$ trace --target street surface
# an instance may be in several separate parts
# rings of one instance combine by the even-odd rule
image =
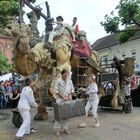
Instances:
[[[37,121],[33,120],[32,123],[32,127],[36,128],[38,131],[38,133],[34,133],[29,135],[27,135],[23,138],[26,140],[78,140],[140,140],[140,108],[136,108],[135,106],[132,112],[133,113],[130,113],[126,114],[119,111],[106,110],[100,109],[98,111],[99,118],[101,126],[97,128],[93,128],[93,120],[92,116],[88,116],[87,122],[88,126],[85,128],[79,128],[77,127],[80,122],[81,124],[82,117],[75,117],[70,119],[69,122],[69,126],[71,133],[70,135],[69,135],[62,133],[60,137],[56,137],[54,134],[53,125],[53,119],[54,121],[53,114],[53,109],[50,107],[46,108],[49,113],[49,119],[47,120],[41,121]],[[10,109],[0,109],[0,140],[15,140],[15,135],[18,129],[13,125],[11,120],[12,116],[12,113]],[[32,110],[32,117],[36,114],[36,110]]]

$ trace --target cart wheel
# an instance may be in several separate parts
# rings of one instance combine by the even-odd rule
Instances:
[[[123,106],[123,111],[126,113],[131,113],[132,110],[131,105],[131,101],[129,100],[127,100],[125,104]]]
[[[23,120],[20,114],[17,110],[12,110],[13,114],[12,119],[12,123],[13,123],[15,127],[19,128],[21,125],[23,121]]]

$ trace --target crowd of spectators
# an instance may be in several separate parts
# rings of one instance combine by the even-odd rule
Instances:
[[[12,108],[16,108],[20,97],[21,87],[21,83],[20,81],[16,81],[15,79],[13,80],[0,81],[0,109]]]

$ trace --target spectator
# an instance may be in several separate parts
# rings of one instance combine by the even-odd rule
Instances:
[[[137,79],[134,73],[131,77],[131,82],[130,80],[131,84],[131,90],[132,90],[136,89],[137,85]]]
[[[16,108],[18,104],[20,98],[20,94],[17,88],[15,87],[13,87],[12,92],[12,96],[10,98],[10,108]]]
[[[10,105],[10,99],[12,95],[12,87],[9,81],[8,80],[5,84],[6,95],[5,93],[7,101],[7,107],[11,106]]]
[[[1,87],[0,89],[0,109],[4,108],[3,107],[3,93]]]
[[[0,104],[1,102],[0,108],[7,108],[7,102],[6,95],[6,91],[4,85],[4,81],[1,81],[0,84],[0,92],[1,90],[0,97],[1,95],[0,99],[1,97],[0,101],[1,99]]]
[[[5,88],[6,92],[6,94],[12,93],[12,87],[10,82],[8,81],[7,80]]]

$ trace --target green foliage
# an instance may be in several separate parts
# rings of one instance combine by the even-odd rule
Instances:
[[[12,65],[8,63],[8,59],[0,52],[0,72],[3,73],[9,72],[12,68]]]
[[[13,0],[5,1],[7,0],[4,0],[0,1],[0,16],[1,20],[0,21],[0,26],[1,28],[5,26],[7,25],[5,24],[8,24],[11,17],[11,16],[15,16],[18,15],[19,7],[18,2],[15,1],[17,0]]]
[[[119,35],[119,41],[122,43],[126,42],[131,37],[134,35],[135,31],[131,31],[133,30],[135,25],[137,25],[137,27],[140,27],[140,0],[120,0],[119,4],[115,9],[119,15],[115,16],[112,11],[110,15],[105,15],[104,20],[106,21],[102,21],[101,24],[104,28],[107,33],[115,33],[120,32]],[[126,28],[122,29],[122,27],[128,27],[130,28]],[[122,31],[123,29],[123,33]]]
[[[113,13],[112,11],[111,16],[111,17],[107,15],[105,17],[105,22],[101,22],[101,25],[104,26],[105,31],[108,33],[110,32],[113,33],[117,32],[119,27],[119,18],[116,16],[115,18]]]
[[[3,34],[4,32],[3,30],[6,25],[14,18],[12,17],[15,17],[19,16],[20,9],[19,0],[0,0],[0,34]],[[0,72],[4,73],[11,70],[12,69],[12,65],[7,63],[9,62],[8,61],[6,57],[1,54],[1,51],[0,53]],[[30,2],[34,3],[37,1],[35,0],[27,0]]]
[[[16,17],[19,16],[20,5],[19,4],[19,0],[0,0],[0,20],[1,18],[0,23],[0,28],[2,29],[4,27],[11,21],[12,17]],[[34,3],[36,0],[30,0],[28,1]]]
[[[121,21],[122,25],[127,25],[134,24],[133,20],[135,20],[135,18],[140,10],[139,4],[139,0],[121,0],[120,3],[116,8],[117,10],[118,8],[118,12],[120,19],[120,23]],[[137,22],[139,22],[138,20]]]
[[[127,30],[129,31],[122,32],[118,34],[118,40],[122,43],[123,43],[127,42],[129,38],[133,36],[135,33],[135,31],[131,30]]]
[[[7,0],[2,0],[0,3],[0,15],[7,15],[9,16],[13,15],[17,15],[19,10],[19,5],[17,0],[13,0],[5,1]]]
[[[0,3],[0,19],[1,17],[0,24],[0,34],[3,34],[3,29],[11,20],[13,16],[17,16],[19,13],[19,7],[18,0],[1,0]]]

